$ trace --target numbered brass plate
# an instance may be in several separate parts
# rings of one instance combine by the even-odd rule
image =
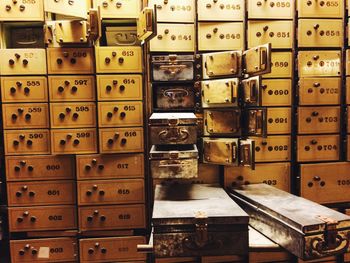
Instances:
[[[203,54],[202,56],[203,70],[202,75],[203,79],[208,79],[217,77],[230,76],[234,77],[240,75],[242,68],[241,69],[242,55],[242,51],[228,51],[226,52],[220,52]]]
[[[271,135],[274,134],[290,134],[291,132],[291,108],[283,107],[285,108],[268,108],[267,111],[267,134]]]
[[[226,165],[231,165],[238,166],[238,157],[239,143],[238,139],[219,139],[203,138],[203,162],[208,163]]]
[[[269,73],[262,75],[262,78],[290,78],[292,77],[293,67],[293,57],[292,52],[280,52],[272,51],[271,54],[271,73]]]
[[[170,0],[166,1],[162,0],[151,0],[147,3],[150,8],[156,6],[157,18],[157,22],[172,22],[187,23],[185,22],[191,23],[195,22],[195,0],[184,0],[180,2],[175,0]]]
[[[54,0],[44,0],[44,6],[45,12],[48,12],[62,15],[69,16],[84,18],[87,18],[89,9],[91,7],[90,0],[58,0],[60,1]]]
[[[248,6],[248,19],[293,19],[294,17],[294,11],[295,7],[294,5],[294,1],[278,1],[272,0],[265,1],[255,0],[249,0],[247,4]]]
[[[3,21],[43,21],[44,19],[43,0],[27,1],[20,1],[20,3],[12,0],[2,0],[0,4],[0,20]]]
[[[204,110],[204,121],[205,125],[204,130],[204,134],[208,135],[221,134],[221,135],[228,134],[240,134],[241,130],[240,123],[240,116],[241,114],[239,110],[235,109],[229,110]]]
[[[216,1],[206,0],[197,1],[198,21],[243,21],[244,17],[245,9],[245,5],[243,0],[220,0]]]
[[[108,1],[102,0],[93,0],[94,9],[99,7],[100,11],[100,14],[102,19],[119,18],[117,19],[124,18],[137,18],[141,9],[141,1],[135,0],[123,0],[125,1],[113,0]]]
[[[249,137],[255,141],[255,162],[273,162],[290,161],[292,152],[291,141],[291,136],[268,136],[267,138],[255,137]]]
[[[332,0],[324,1],[312,0],[309,2],[301,0],[298,0],[297,4],[298,12],[298,17],[313,18],[311,17],[318,18],[343,18],[344,14],[344,2],[346,1],[338,0]]]
[[[230,79],[225,79],[215,80],[203,81],[201,82],[202,102],[202,108],[211,107],[221,107],[234,106],[238,106],[238,96],[239,78],[232,78]]]
[[[263,79],[262,81],[261,96],[261,105],[264,106],[291,106],[292,104],[292,83],[291,79]]]

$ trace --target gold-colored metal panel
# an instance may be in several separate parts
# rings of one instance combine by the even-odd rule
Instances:
[[[235,109],[229,110],[204,110],[204,132],[206,135],[221,134],[235,134],[240,133],[241,128],[240,125],[240,111]]]
[[[302,136],[297,136],[297,162],[305,162],[326,161],[335,161],[339,160],[340,144],[340,139],[339,135],[306,135]]]
[[[133,128],[111,128],[99,129],[100,153],[117,153],[138,152],[143,152],[144,148],[143,135],[143,128],[139,127],[135,127]]]
[[[252,48],[252,47],[268,43],[271,43],[273,49],[282,48],[292,49],[294,41],[294,26],[293,21],[274,21],[252,20],[248,22],[248,48]]]
[[[239,78],[232,78],[230,79],[223,79],[206,81],[202,81],[201,83],[202,103],[202,107],[221,107],[236,106],[238,103],[238,98]]]
[[[341,78],[300,78],[298,85],[299,101],[299,105],[335,105],[340,104],[341,100]]]
[[[225,187],[236,187],[248,183],[265,183],[273,186],[285,191],[290,192],[290,180],[291,166],[289,162],[283,163],[257,163],[254,170],[248,167],[236,167],[224,166],[224,183]]]
[[[294,19],[295,2],[290,0],[284,1],[280,1],[270,0],[266,1],[254,0],[249,0],[247,4],[248,6],[248,19]]]
[[[236,50],[234,49],[240,50],[244,48],[244,26],[243,22],[224,22],[220,23],[215,22],[198,23],[198,51],[213,51]]]
[[[2,0],[0,4],[0,21],[43,21],[44,19],[43,0],[30,0],[32,1],[24,0],[15,1],[13,0]]]
[[[291,132],[291,108],[290,108],[284,107],[286,108],[268,108],[267,111],[267,134],[271,135],[272,134],[290,134]]]
[[[235,76],[239,76],[242,70],[241,66],[242,62],[242,51],[228,51],[224,52],[207,53],[202,55],[202,74],[203,79],[209,79],[214,77]]]
[[[298,72],[299,77],[331,77],[335,76],[336,77],[341,75],[341,51],[334,50],[330,51],[322,51],[298,51]]]
[[[46,66],[46,56],[45,49],[0,49],[0,61],[3,62],[0,68],[0,74],[3,75],[44,75],[47,73]]]
[[[298,47],[343,47],[343,22],[341,19],[337,20],[333,19],[299,19],[298,32]]]
[[[333,107],[298,107],[298,134],[311,134],[332,133],[340,133],[340,107],[331,106]]]
[[[100,14],[102,19],[116,18],[120,19],[121,18],[137,18],[141,9],[141,2],[143,1],[137,0],[122,0],[124,1],[116,0],[111,0],[107,1],[103,0],[93,0],[94,9],[95,8],[100,8]]]
[[[157,23],[157,36],[150,40],[150,51],[153,52],[161,51],[172,52],[195,52],[195,31],[194,24],[169,24],[161,23],[163,24]]]
[[[152,7],[156,4],[157,16],[157,22],[175,22],[184,23],[188,22],[191,23],[195,22],[195,0],[183,0],[180,2],[176,0],[170,0],[166,1],[162,0],[148,0],[148,6]]]
[[[4,129],[26,129],[45,128],[49,128],[49,117],[48,104],[46,103],[16,104],[2,104],[2,111],[3,119],[2,121]]]
[[[209,0],[202,0],[197,2],[198,21],[243,21],[245,12],[245,5],[243,0],[219,0],[215,1]]]
[[[261,96],[261,106],[291,106],[292,104],[292,83],[291,79],[263,79],[262,81]]]
[[[203,138],[203,162],[206,163],[218,164],[229,165],[238,165],[238,152],[239,144],[238,139],[226,138],[228,139],[220,138],[214,138],[216,139],[208,138]]]
[[[344,15],[344,2],[346,1],[340,0],[329,0],[325,1],[311,0],[310,1],[298,0],[297,5],[298,13],[298,17],[313,18],[342,18]]]
[[[5,155],[15,155],[36,154],[50,154],[50,138],[49,131],[45,129],[37,129],[35,130],[10,130],[4,131],[4,141]]]
[[[84,129],[69,129],[51,130],[51,136],[52,154],[80,154],[97,153],[97,134],[96,129],[86,128]]]
[[[44,8],[45,12],[48,12],[62,15],[66,16],[70,16],[84,18],[86,19],[88,15],[89,9],[91,6],[90,0],[44,0]]]
[[[131,46],[126,47],[95,47],[96,57],[96,73],[142,73],[142,51],[141,47]]]
[[[83,44],[88,42],[87,22],[82,20],[81,21],[77,20],[72,20],[68,21],[63,20],[59,21],[56,21],[54,30],[55,34],[55,38],[58,43],[62,45],[65,44]]]
[[[278,52],[272,51],[271,54],[271,73],[269,73],[262,75],[262,78],[291,78],[293,73],[293,56],[292,52]]]
[[[249,137],[255,141],[255,162],[270,162],[291,161],[291,154],[292,149],[291,144],[291,136],[268,136],[267,138],[255,137]]]
[[[116,127],[137,126],[143,126],[143,102],[129,102],[102,102],[98,103],[98,113],[99,127]]]

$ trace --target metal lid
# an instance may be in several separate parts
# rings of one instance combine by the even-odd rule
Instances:
[[[194,113],[186,112],[175,112],[171,113],[153,113],[149,119],[150,126],[151,125],[167,125],[171,126],[182,125],[196,125],[197,123],[197,118],[195,114]]]
[[[198,151],[197,147],[194,143],[193,145],[153,145],[150,151],[150,158],[151,160],[158,159],[178,159],[191,158],[198,159]]]

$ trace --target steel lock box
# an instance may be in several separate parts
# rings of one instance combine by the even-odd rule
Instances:
[[[27,207],[20,207],[16,208],[12,207],[8,209],[9,223],[9,228],[10,232],[37,231],[64,230],[72,230],[77,228],[76,207],[72,205],[62,205],[58,206],[49,206]]]
[[[1,66],[0,71],[0,75],[44,75],[47,73],[46,66],[46,58],[45,49],[2,49],[0,52],[0,60],[4,62]]]
[[[305,77],[339,77],[341,74],[341,52],[336,50],[332,51],[298,51],[298,74],[300,78]]]
[[[1,77],[1,95],[3,103],[12,102],[17,102],[15,103],[22,102],[47,102],[48,96],[47,85],[47,81],[46,77],[20,77]]]
[[[198,1],[197,3],[198,21],[243,21],[244,17],[245,9],[244,0],[223,0],[213,1],[207,0],[205,1]]]
[[[97,95],[99,101],[114,100],[118,100],[122,101],[127,100],[142,100],[143,96],[142,85],[142,75],[97,75]]]
[[[62,205],[75,204],[76,200],[76,190],[75,192],[76,187],[74,181],[52,181],[50,182],[43,181],[39,182],[7,182],[7,198],[9,206],[27,206],[50,205]]]
[[[5,25],[5,33],[8,29],[8,33],[11,42],[6,44],[7,48],[16,48],[20,49],[29,48],[45,48],[44,33],[43,28],[39,26],[27,26],[19,27],[15,26],[13,27],[9,26],[7,29]]]
[[[75,169],[74,164],[74,160],[69,156],[57,156],[45,155],[39,156],[9,156],[5,157],[6,171],[6,175],[7,181],[36,181],[61,180],[74,179]]]
[[[174,0],[167,1],[161,0],[152,0],[147,3],[151,7],[156,6],[157,14],[157,22],[168,22],[191,23],[195,22],[195,0],[184,0],[179,3],[178,1]]]
[[[290,180],[291,166],[289,162],[285,162],[283,163],[257,163],[255,166],[255,170],[253,170],[249,167],[236,167],[224,166],[224,183],[225,187],[235,187],[252,183],[265,183],[273,186],[285,191],[290,192]]]
[[[125,47],[95,47],[96,59],[96,73],[142,73],[142,51],[141,47],[131,46]]]
[[[22,0],[17,1],[9,0],[2,0],[0,6],[0,20],[3,21],[43,21],[44,19],[43,0],[30,1]]]
[[[50,135],[48,129],[37,129],[33,130],[10,130],[4,131],[4,141],[5,155],[15,155],[38,154],[50,154]]]
[[[248,22],[248,48],[250,48],[267,43],[271,43],[273,49],[292,49],[294,45],[294,26],[293,21],[272,21],[252,20]]]
[[[269,73],[262,75],[262,78],[291,78],[293,73],[293,56],[292,52],[278,52],[272,51],[271,54],[271,73]]]
[[[50,114],[51,128],[85,128],[91,127],[91,128],[96,126],[96,107],[95,102],[74,102],[70,103],[50,103]]]
[[[137,0],[125,0],[121,1],[117,0],[111,0],[107,1],[103,0],[93,0],[94,8],[100,7],[100,15],[102,19],[125,18],[138,18],[139,13],[141,10],[141,1]]]
[[[326,19],[328,20],[314,19],[299,19],[298,34],[298,47],[343,47],[343,20]]]
[[[204,110],[204,135],[235,135],[239,136],[241,133],[241,124],[240,126],[241,113],[239,109],[227,109],[223,110]]]
[[[143,126],[143,106],[142,102],[135,102],[129,101],[131,102],[102,102],[98,103],[98,113],[99,127],[110,127]]]
[[[340,107],[331,106],[333,107],[298,107],[298,134],[311,134],[332,133],[340,133]]]
[[[143,152],[144,148],[143,134],[143,128],[139,127],[135,127],[131,128],[109,128],[99,129],[99,137],[100,153],[117,153],[138,152]]]
[[[82,18],[87,18],[89,10],[91,6],[90,0],[44,0],[44,8],[45,12],[47,12],[68,16],[70,16]]]
[[[75,262],[78,258],[78,251],[77,238],[63,237],[61,238],[42,238],[38,239],[16,240],[11,240],[10,243],[11,263],[40,262],[44,261],[49,262]]]
[[[302,136],[297,136],[297,162],[305,162],[326,161],[335,161],[339,160],[340,144],[340,139],[339,135],[306,135]]]
[[[150,40],[150,52],[159,52],[163,51],[170,52],[195,52],[195,38],[196,40],[194,24],[173,24],[161,23],[163,24],[157,23],[157,36]]]
[[[238,102],[239,78],[231,78],[229,79],[224,79],[212,80],[204,81],[200,82],[201,87],[202,103],[202,108],[219,107],[225,107],[238,106]]]
[[[244,26],[243,22],[199,22],[198,25],[198,51],[214,51],[235,50],[239,50],[243,49],[244,45]]]
[[[350,198],[349,190],[350,182],[350,176],[348,172],[350,167],[349,163],[345,162],[338,162],[334,163],[312,164],[302,164],[300,167],[300,195],[303,197],[318,203],[324,204],[345,202],[349,202]],[[329,173],[332,171],[332,174]]]
[[[61,20],[60,21],[56,21],[54,24],[54,28],[51,28],[54,32],[54,39],[52,39],[48,39],[49,45],[54,41],[52,40],[56,39],[55,40],[59,45],[80,44],[87,44],[88,42],[88,26],[86,21],[80,20],[73,20],[69,21]],[[46,30],[50,30],[48,27]]]
[[[80,155],[76,156],[77,180],[96,179],[114,179],[137,178],[144,178],[144,154],[126,154],[112,155]]]
[[[93,52],[92,48],[47,48],[47,57],[48,73],[51,74],[94,74],[94,59]]]
[[[299,105],[336,105],[340,104],[341,100],[341,79],[337,77],[338,78],[300,78],[298,84]]]
[[[4,129],[26,129],[45,128],[49,128],[49,117],[48,104],[46,103],[16,104],[2,104],[3,126]]]
[[[344,3],[345,1],[340,0],[328,1],[324,1],[312,0],[308,2],[309,1],[297,0],[298,17],[313,18],[342,18],[344,15]]]
[[[247,4],[248,6],[248,19],[293,19],[294,17],[294,12],[295,6],[294,1],[277,1],[271,0],[267,1],[253,0],[249,0]]]
[[[97,134],[96,129],[90,128],[86,128],[84,129],[69,129],[51,130],[51,148],[52,154],[80,154],[97,153]]]
[[[145,198],[144,179],[119,179],[117,180],[103,180],[85,181],[81,181],[77,183],[78,196],[78,205],[97,205],[120,204],[130,204],[145,203]]]
[[[83,75],[70,76],[48,76],[49,90],[49,97],[51,102],[66,101],[94,101],[96,97],[95,92],[95,80],[94,76],[81,76]]]
[[[290,161],[292,153],[291,138],[290,136],[268,136],[267,138],[255,137],[249,137],[255,141],[255,162],[275,162]]]
[[[145,228],[146,224],[145,219],[145,205],[140,204],[136,204],[132,205],[123,205],[101,206],[78,207],[79,219],[79,228],[81,231],[104,230],[129,229]]]
[[[274,134],[290,134],[291,132],[291,108],[283,107],[285,108],[268,108],[267,111],[267,134],[271,135]]]
[[[291,106],[292,104],[292,96],[293,92],[292,87],[292,83],[291,79],[263,79],[262,81],[261,94],[261,106]]]

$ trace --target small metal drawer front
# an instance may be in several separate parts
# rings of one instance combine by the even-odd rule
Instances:
[[[97,92],[99,101],[112,100],[142,100],[143,96],[142,87],[142,75],[97,75]]]
[[[293,56],[292,52],[278,52],[272,51],[271,54],[271,73],[269,73],[262,75],[262,78],[291,78],[293,73]]]
[[[349,189],[350,185],[350,176],[349,171],[350,167],[350,163],[344,162],[338,162],[336,163],[314,164],[305,164],[301,165],[300,170],[300,190],[301,196],[308,199],[321,204],[336,203],[345,202],[349,202],[350,198],[350,193]]]
[[[137,260],[146,260],[146,254],[137,252],[137,245],[146,243],[146,238],[141,236],[128,236],[124,237],[119,237],[99,238],[79,239],[80,257],[81,262],[96,262],[109,261],[132,260],[136,260],[141,263],[141,262]],[[95,247],[97,243],[99,246]]]
[[[116,180],[104,180],[88,181],[78,182],[77,186],[78,192],[78,205],[97,205],[120,204],[132,204],[143,203],[145,202],[145,198],[144,179],[120,179]]]
[[[66,21],[63,20],[55,22],[54,27],[54,32],[56,41],[61,45],[70,44],[86,44],[88,41],[87,22],[82,20],[78,20]]]
[[[96,179],[112,179],[135,178],[144,178],[144,154],[121,154],[119,155],[80,155],[76,156],[77,180]]]
[[[300,19],[298,29],[298,47],[343,47],[343,20],[326,19],[328,20],[316,19]]]
[[[87,18],[89,10],[90,6],[91,8],[90,0],[44,0],[45,2],[44,6],[45,12],[49,12],[62,15],[69,16],[84,18]]]
[[[7,102],[47,102],[48,98],[47,81],[46,77],[21,77],[15,76],[17,77],[1,77],[1,92],[2,102],[6,103]]]
[[[194,79],[194,55],[159,55],[155,56],[152,56],[152,62],[151,66],[152,74],[152,81],[159,81],[163,82],[170,81],[183,81],[190,80],[190,81]]]
[[[138,40],[137,33],[137,27],[136,25],[134,26],[120,26],[106,27],[105,34],[107,45],[108,46],[140,46],[141,42],[139,38]]]
[[[261,106],[291,106],[292,104],[292,83],[291,79],[263,79],[262,81],[261,96]]]
[[[51,134],[52,154],[80,154],[97,153],[97,134],[96,129],[92,129],[69,129],[51,130]]]
[[[149,134],[151,143],[157,145],[182,144],[193,144],[197,143],[197,125],[164,125],[162,126],[151,126],[149,130]]]
[[[299,101],[299,105],[336,105],[340,104],[341,100],[341,78],[300,78],[298,85]]]
[[[161,51],[172,52],[195,52],[195,40],[196,38],[195,33],[195,29],[193,24],[164,24],[166,23],[160,24],[160,22],[157,26],[157,36],[150,40],[150,51],[153,52]]]
[[[79,75],[75,76],[48,76],[49,88],[49,96],[51,102],[66,101],[94,101],[96,97],[95,92],[95,80],[94,76],[84,76]]]
[[[245,5],[243,0],[220,0],[216,1],[204,0],[202,1],[197,1],[198,21],[243,21],[245,9]]]
[[[287,162],[283,163],[259,163],[255,165],[255,170],[253,170],[249,167],[234,167],[224,166],[224,185],[227,187],[235,187],[251,183],[265,183],[273,186],[285,191],[290,192],[290,179],[291,167],[290,163]]]
[[[28,181],[51,180],[74,179],[75,175],[74,160],[69,156],[58,156],[46,155],[44,156],[20,156],[22,157],[9,156],[5,157],[6,169],[6,177],[7,181]]]
[[[154,100],[154,107],[162,110],[177,109],[181,110],[185,109],[192,109],[196,107],[200,107],[200,89],[199,85],[187,84],[172,84],[168,85],[164,84],[158,84],[160,85],[153,84],[153,91],[155,96]]]
[[[232,78],[230,79],[224,79],[204,81],[201,82],[202,102],[202,108],[217,107],[223,107],[238,106],[238,100],[239,78]]]
[[[138,152],[143,152],[144,148],[143,135],[143,128],[139,127],[132,128],[117,128],[99,129],[100,149],[100,153],[117,153]]]
[[[238,50],[243,49],[244,45],[244,26],[243,22],[232,22],[234,23],[226,22],[219,23],[217,22],[207,22],[203,23],[198,23],[198,51],[211,51]]]
[[[79,241],[75,238],[65,237],[60,238],[43,238],[39,239],[17,240],[10,240],[11,263],[20,263],[29,262],[29,263],[46,261],[47,262],[75,262],[78,258],[78,247],[77,242]]]
[[[43,28],[39,26],[25,26],[21,27],[9,27],[8,32],[10,42],[7,46],[7,48],[17,48],[21,49],[30,48],[44,48],[45,46],[44,39]]]
[[[152,0],[148,2],[148,6],[152,7],[156,5],[157,18],[157,22],[175,22],[184,23],[188,22],[191,23],[195,22],[195,0],[183,0],[179,2],[175,0],[170,0],[166,1],[162,0]]]
[[[298,17],[313,18],[343,18],[344,14],[344,2],[346,2],[342,0],[322,1],[314,0],[306,1],[302,0],[298,0],[297,4],[298,12]]]
[[[98,206],[80,207],[78,208],[79,214],[79,228],[81,231],[100,230],[130,229],[145,228],[146,224],[145,219],[145,205],[140,204],[136,205],[128,205]]]
[[[35,130],[10,130],[4,131],[4,139],[5,155],[16,155],[37,154],[50,154],[50,139],[49,130],[45,129],[37,129]]]
[[[160,179],[189,179],[198,177],[198,162],[197,158],[189,158],[185,159],[172,159],[150,160],[150,166],[151,174],[153,179],[159,178]]]
[[[256,137],[249,137],[255,141],[255,162],[272,162],[291,161],[291,153],[292,149],[291,144],[291,136],[270,136],[266,138]]]
[[[333,107],[298,107],[298,134],[311,134],[332,133],[340,133],[340,107],[331,106]]]
[[[51,128],[84,128],[91,127],[91,128],[96,126],[96,107],[95,102],[73,102],[71,103],[50,103]]]
[[[96,72],[99,73],[142,73],[142,51],[141,47],[132,46],[124,47],[104,47],[98,46],[100,47],[95,47],[96,59]]]
[[[240,110],[236,109],[232,109],[228,110],[204,110],[204,135],[239,135],[241,132],[240,120],[241,114]]]
[[[270,0],[266,1],[254,0],[248,0],[248,19],[294,19],[295,12],[294,14],[295,5],[294,1],[286,0],[288,1],[280,1]]]
[[[16,104],[2,104],[3,124],[3,129],[20,129],[27,128],[25,129],[42,128],[49,128],[49,117],[48,104],[46,103]]]
[[[233,165],[238,166],[238,153],[239,143],[238,139],[217,139],[203,138],[203,162],[206,163],[218,164],[227,165]]]
[[[286,108],[268,108],[267,111],[267,134],[271,135],[274,134],[290,134],[291,132],[291,108],[290,108],[284,107]]]
[[[47,48],[47,56],[48,74],[94,74],[94,57],[92,48]]]
[[[7,188],[8,206],[27,206],[50,205],[62,205],[75,204],[76,200],[76,186],[74,181],[53,181],[49,182],[44,181],[40,182],[11,182],[7,183]]]
[[[102,102],[98,103],[98,113],[99,127],[116,127],[137,126],[143,126],[143,112],[142,101],[139,102]]]
[[[336,50],[332,51],[298,51],[298,73],[299,77],[337,77],[341,75],[341,52]]]
[[[303,136],[297,136],[297,162],[305,162],[326,161],[339,161],[340,143],[340,139],[339,135],[305,135]]]
[[[0,52],[0,59],[3,63],[0,69],[0,74],[3,75],[44,75],[47,73],[46,66],[46,56],[45,49],[2,49]]]
[[[43,0],[28,1],[22,0],[18,1],[8,0],[2,0],[0,4],[0,20],[3,21],[43,21],[44,19]]]
[[[120,19],[121,18],[138,18],[139,13],[141,10],[141,1],[137,0],[125,0],[121,1],[117,0],[112,0],[108,1],[102,0],[93,0],[94,8],[100,7],[100,14],[102,19],[116,18]]]
[[[276,49],[281,48],[285,48],[292,49],[294,41],[294,25],[293,21],[263,21],[257,20],[255,21],[248,21],[248,48],[250,48],[267,43],[271,43],[272,48]]]
[[[8,208],[9,224],[9,228],[10,232],[37,231],[62,230],[70,230],[77,229],[76,206],[70,205],[62,205],[58,206],[51,206],[29,207]]]

